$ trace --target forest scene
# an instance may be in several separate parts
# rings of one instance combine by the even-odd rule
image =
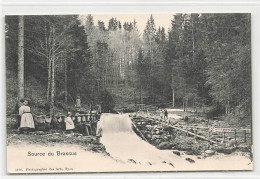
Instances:
[[[95,15],[67,15],[5,16],[6,78],[7,120],[8,134],[14,138],[7,143],[12,144],[14,139],[24,141],[37,141],[39,136],[50,135],[52,130],[62,136],[46,140],[41,136],[40,143],[47,143],[51,141],[65,143],[79,143],[84,146],[85,138],[77,139],[82,133],[85,137],[86,131],[80,128],[81,123],[76,122],[80,115],[83,121],[84,115],[93,111],[98,111],[96,120],[100,122],[100,115],[108,113],[112,114],[129,114],[138,136],[161,150],[170,149],[185,151],[187,155],[201,155],[207,151],[207,156],[212,155],[216,151],[220,153],[231,153],[238,149],[251,153],[252,97],[251,70],[251,14],[241,13],[220,13],[216,14],[198,13],[178,13],[172,15],[169,21],[169,28],[157,25],[153,14],[149,15],[141,31],[139,22],[135,19],[128,21],[121,21],[113,16],[106,22],[95,18]],[[21,99],[28,99],[36,129],[36,134],[28,136],[24,135],[17,135],[16,130],[12,123],[17,118],[21,104]],[[35,119],[44,116],[50,119],[61,118],[63,114],[70,115],[75,124],[74,136],[69,137],[61,132],[59,128],[50,127],[42,129]],[[109,145],[99,141],[98,126],[96,126],[89,141],[90,150],[105,153],[110,153],[106,149]],[[215,137],[212,128],[221,127],[221,135]],[[198,132],[199,128],[207,128],[208,132]],[[193,137],[204,142],[194,144]],[[240,133],[241,129],[241,142],[240,149],[238,143]],[[148,118],[157,120],[157,122],[147,122]],[[218,143],[226,144],[220,150]],[[184,135],[178,135],[177,131],[184,131]],[[228,143],[234,138],[236,145]],[[173,130],[168,130],[167,125],[173,126]],[[77,108],[79,98],[80,100],[80,109]],[[164,127],[158,122],[162,120]],[[104,124],[112,126],[112,124],[104,122]],[[88,132],[87,136],[92,134]]]
[[[105,110],[125,107],[129,110],[135,110],[135,104],[152,104],[158,106],[162,105],[171,106],[174,94],[174,102],[173,107],[196,108],[206,106],[214,107],[219,110],[217,114],[225,114],[238,120],[246,119],[250,123],[251,113],[251,64],[250,41],[251,30],[249,14],[175,14],[172,20],[170,29],[156,26],[152,14],[148,20],[144,32],[139,32],[137,28],[137,22],[121,22],[112,17],[107,28],[101,20],[94,24],[92,15],[86,16],[84,27],[77,16],[24,16],[24,76],[25,80],[24,89],[24,96],[31,98],[33,103],[40,110],[51,110],[55,111],[64,110],[75,104],[76,95],[81,95],[83,105],[107,103],[103,105]],[[19,20],[18,16],[7,16],[6,21],[6,57],[7,79],[7,110],[9,114],[18,102],[18,82],[18,26]],[[114,99],[105,102],[101,97]]]

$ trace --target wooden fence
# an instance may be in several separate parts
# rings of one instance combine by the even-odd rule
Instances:
[[[217,128],[209,126],[205,127],[194,126],[192,125],[173,124],[169,124],[164,121],[159,120],[155,118],[147,117],[146,118],[146,119],[155,121],[165,126],[166,126],[170,127],[187,135],[193,136],[194,138],[198,138],[209,142],[214,144],[221,143],[227,143],[231,140],[234,140],[236,144],[243,143],[250,144],[251,146],[252,142],[252,133],[251,129],[231,128]]]

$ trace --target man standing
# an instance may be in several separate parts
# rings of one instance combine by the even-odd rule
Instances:
[[[79,112],[81,109],[81,101],[80,96],[77,96],[75,107],[76,107],[76,111]]]
[[[167,119],[167,123],[169,123],[168,116],[168,112],[166,108],[164,111],[164,117],[166,121]]]

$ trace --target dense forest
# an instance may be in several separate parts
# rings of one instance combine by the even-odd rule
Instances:
[[[7,112],[11,113],[17,104],[21,95],[30,98],[35,110],[44,111],[49,111],[53,114],[61,110],[67,111],[73,108],[77,96],[81,97],[83,105],[86,109],[91,105],[101,104],[103,111],[124,108],[134,111],[137,104],[149,104],[161,107],[193,108],[195,112],[198,109],[210,108],[213,115],[223,115],[240,120],[245,119],[251,121],[251,14],[176,14],[172,16],[171,28],[157,27],[152,14],[147,21],[146,26],[143,32],[138,31],[138,22],[121,22],[111,16],[107,28],[102,20],[94,24],[93,15],[88,15],[83,21],[77,16],[6,16],[6,65],[7,97]],[[18,64],[22,55],[24,59],[24,94],[19,94],[20,82]],[[21,42],[24,52],[19,50]]]

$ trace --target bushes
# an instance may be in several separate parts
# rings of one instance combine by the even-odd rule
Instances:
[[[113,98],[109,92],[105,90],[103,91],[101,91],[100,94],[100,100],[102,112],[112,112],[115,106],[115,103]]]

